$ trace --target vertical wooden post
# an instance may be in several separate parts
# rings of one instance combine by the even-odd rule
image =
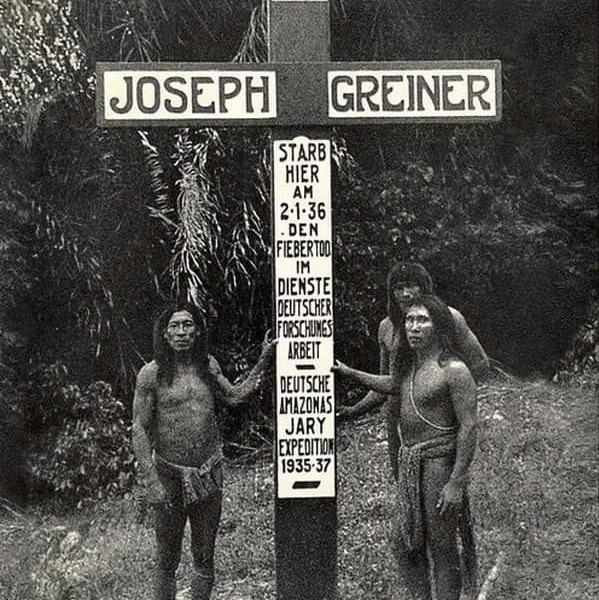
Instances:
[[[336,496],[320,498],[275,498],[275,540],[277,600],[332,600],[336,598],[337,542],[337,509]],[[269,0],[269,62],[326,62],[330,60],[330,9],[328,0]],[[330,128],[273,128],[273,144],[279,140],[291,140],[301,135],[311,139],[330,140]],[[279,463],[275,454],[275,466]]]

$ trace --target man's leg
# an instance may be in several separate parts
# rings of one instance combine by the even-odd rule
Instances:
[[[420,552],[408,552],[402,542],[402,538],[400,532],[399,523],[395,522],[393,526],[391,543],[394,555],[397,561],[399,573],[404,582],[411,594],[413,600],[431,600],[430,585],[428,579],[428,563],[426,553],[423,548]]]
[[[477,560],[476,547],[473,529],[473,523],[470,508],[469,496],[466,492],[464,495],[464,503],[458,526],[460,536],[462,551],[461,559],[462,579],[462,592],[465,599],[470,600],[474,600],[477,595]]]
[[[176,592],[176,571],[180,561],[182,540],[187,516],[180,495],[169,497],[169,503],[160,504],[156,509],[156,522],[155,527],[157,555],[157,561],[155,579],[155,600],[175,600]]]
[[[424,460],[422,470],[422,497],[424,505],[424,520],[427,551],[429,562],[429,574],[431,586],[431,595],[433,600],[459,600],[461,585],[460,562],[457,540],[458,513],[440,515],[437,505],[440,494],[451,473],[454,461],[453,457],[444,457]]]
[[[221,514],[222,494],[217,492],[205,500],[196,502],[188,508],[191,528],[191,548],[195,571],[192,583],[192,600],[208,600],[214,583],[214,557],[215,541]]]

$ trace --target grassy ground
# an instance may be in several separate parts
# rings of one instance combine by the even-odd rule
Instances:
[[[479,391],[479,449],[473,471],[471,492],[475,516],[481,581],[501,555],[499,574],[487,598],[491,600],[589,600],[599,597],[597,567],[597,399],[592,390],[539,383],[482,386]],[[64,515],[47,507],[33,509],[23,518],[5,516],[0,523],[0,597],[4,600],[144,600],[149,599],[149,577],[153,560],[152,533],[148,526],[137,522],[132,500],[120,500]],[[343,600],[404,600],[408,597],[398,582],[387,544],[388,521],[393,509],[393,489],[389,482],[384,427],[380,413],[340,426],[338,433],[339,502],[339,597]],[[223,516],[217,547],[217,583],[214,600],[261,600],[274,598],[274,573],[272,511],[272,471],[267,458],[249,465],[229,465]],[[187,600],[191,566],[186,548],[180,574],[178,599]]]
[[[0,524],[0,599],[7,600],[146,600],[151,597],[151,574],[153,566],[153,534],[150,518],[142,518],[132,499],[122,499],[61,516],[49,514],[47,509],[36,508],[25,518],[4,519]],[[223,600],[261,599],[274,597],[274,572],[272,512],[272,468],[266,459],[250,465],[230,465],[228,469],[220,530],[217,545],[217,585],[213,597]],[[187,600],[189,596],[189,577],[192,569],[187,529],[178,585],[178,600]]]
[[[592,390],[538,383],[506,386],[486,386],[479,389],[479,447],[472,474],[471,493],[478,545],[481,583],[501,555],[499,574],[488,596],[489,600],[584,600],[599,597],[599,583],[597,573],[597,399]],[[368,417],[359,428],[346,426],[341,429],[339,444],[345,448],[340,454],[341,479],[340,492],[340,596],[345,600],[373,598],[399,600],[407,597],[396,578],[386,542],[387,524],[393,509],[392,488],[388,481],[384,428],[380,417]]]

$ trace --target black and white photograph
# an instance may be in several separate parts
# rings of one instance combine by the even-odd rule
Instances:
[[[599,407],[598,5],[595,0],[76,0],[0,0],[0,598],[8,600],[591,600],[599,595],[598,477]]]

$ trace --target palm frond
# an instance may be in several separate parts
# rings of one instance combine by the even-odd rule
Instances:
[[[148,62],[159,59],[159,43],[154,30],[154,25],[149,15],[146,11],[145,3],[143,2],[126,8],[121,16],[120,28],[121,32],[119,51],[119,59],[127,61],[135,61]]]
[[[69,299],[71,304],[71,313],[75,315],[77,327],[89,338],[96,359],[102,354],[106,342],[114,335],[117,339],[116,348],[120,356],[121,376],[124,381],[130,381],[133,366],[130,361],[125,360],[125,356],[139,355],[125,319],[120,315],[113,298],[113,294],[99,254],[94,248],[93,241],[78,234],[76,222],[54,211],[51,203],[32,199],[31,204],[31,212],[35,236],[35,256],[52,270],[52,275],[47,279],[58,286],[67,284],[70,289]]]
[[[112,294],[106,284],[99,260],[88,241],[80,240],[70,225],[50,209],[48,204],[33,200],[31,210],[35,229],[35,237],[38,247],[38,256],[46,259],[55,258],[47,261],[49,265],[60,264],[62,275],[56,274],[56,281],[66,274],[71,281],[78,281],[90,298],[89,302],[83,304],[77,309],[78,323],[81,328],[86,331],[95,344],[96,353],[100,352],[102,341],[100,334],[103,329],[110,329],[110,314],[102,309],[114,309]],[[71,297],[75,299],[79,297],[74,288]]]
[[[185,295],[197,304],[201,310],[206,311],[208,298],[206,280],[207,269],[214,260],[221,235],[221,231],[218,217],[221,211],[217,195],[211,189],[210,178],[206,166],[210,148],[219,146],[220,141],[215,131],[210,129],[202,130],[203,138],[199,143],[192,143],[189,128],[184,128],[176,136],[174,162],[181,175],[176,183],[179,190],[177,201],[178,224],[174,246],[175,252],[170,269],[176,295]]]
[[[267,30],[267,0],[261,0],[259,6],[255,7],[251,14],[249,24],[242,39],[240,46],[232,61],[243,63],[259,63],[268,61],[268,52],[267,41],[268,37]]]
[[[169,187],[166,179],[166,175],[161,161],[160,154],[156,146],[150,142],[148,133],[144,131],[137,131],[141,141],[146,165],[150,176],[150,183],[153,194],[153,205],[148,205],[148,210],[151,216],[159,220],[170,230],[174,230],[178,227],[174,220],[176,211],[170,200]]]
[[[156,34],[157,24],[154,8],[145,1],[135,2],[126,2],[119,0],[74,0],[72,12],[74,17],[72,21],[86,50],[87,58],[92,62],[99,56],[107,58],[106,51],[115,45],[116,54],[111,58],[127,61],[150,61],[159,59],[160,42]]]
[[[21,136],[21,142],[26,149],[30,149],[41,116],[46,102],[46,97],[39,97],[34,99],[30,102],[29,106],[24,115]]]
[[[346,140],[340,135],[336,129],[333,129],[333,133],[331,143],[331,149],[332,159],[336,166],[340,177],[344,183],[350,184],[355,182],[359,176],[359,166],[352,154],[348,151]]]
[[[266,245],[262,235],[263,225],[256,211],[250,202],[246,200],[240,200],[235,222],[232,225],[229,240],[229,245],[224,273],[227,294],[231,296],[237,293],[242,280],[247,287],[251,287],[257,268],[257,261],[260,254],[266,253]]]

